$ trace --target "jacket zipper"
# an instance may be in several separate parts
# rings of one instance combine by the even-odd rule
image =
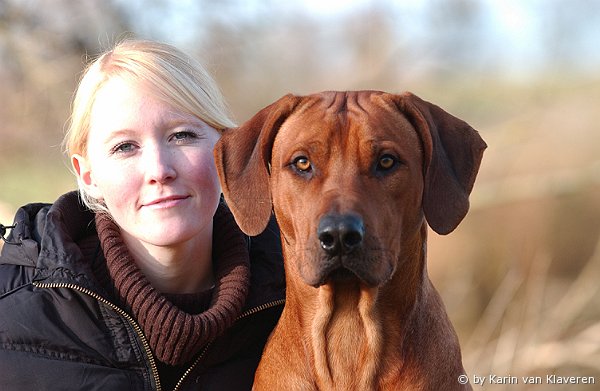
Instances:
[[[74,290],[88,295],[111,308],[127,320],[132,326],[142,343],[145,352],[150,364],[151,372],[155,382],[157,391],[162,391],[156,363],[151,350],[149,344],[140,327],[134,319],[129,314],[119,307],[99,295],[88,289],[74,284],[66,283],[45,283],[33,282],[33,285],[38,288],[65,288]]]
[[[285,299],[279,299],[253,308],[246,311],[236,318],[236,322],[237,321],[246,317],[257,313],[261,311],[281,305],[285,304]],[[201,360],[211,345],[210,341],[204,348],[194,362],[185,372],[172,391],[178,391],[184,381]]]
[[[88,289],[74,284],[66,283],[52,283],[48,284],[36,282],[32,284],[38,288],[65,288],[75,290],[88,295],[102,303],[110,307],[126,319],[132,326],[139,337],[150,363],[151,371],[156,384],[156,391],[162,391],[156,363],[148,343],[140,327],[134,319],[125,311],[99,295]],[[236,321],[252,315],[264,310],[285,304],[285,299],[279,299],[253,308],[246,311],[239,316]],[[185,372],[172,391],[178,391],[183,382],[201,360],[210,347],[211,343],[210,341],[204,348],[194,362]]]

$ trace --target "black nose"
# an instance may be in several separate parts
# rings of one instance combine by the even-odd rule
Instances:
[[[358,216],[350,214],[340,215],[334,215],[330,214],[322,217],[319,223],[317,234],[321,247],[325,250],[328,255],[332,256],[350,253],[361,245],[364,237],[364,227],[362,218]]]

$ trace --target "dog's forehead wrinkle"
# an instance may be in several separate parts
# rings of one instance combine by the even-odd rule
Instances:
[[[330,91],[320,94],[323,106],[322,107],[323,111],[329,114],[342,114],[346,115],[348,112],[363,113],[369,112],[369,107],[374,105],[372,96],[382,94],[377,91]]]
[[[325,157],[335,154],[336,149],[343,148],[341,144],[345,143],[346,134],[344,120],[339,114],[333,116],[324,114],[316,107],[314,111],[308,111],[301,113],[296,113],[292,116],[286,122],[281,128],[275,139],[274,148],[280,149],[285,157],[298,151],[302,151],[314,155]]]
[[[326,112],[333,113],[345,111],[347,103],[347,97],[348,93],[343,91],[327,91],[320,94],[321,101],[322,107]]]

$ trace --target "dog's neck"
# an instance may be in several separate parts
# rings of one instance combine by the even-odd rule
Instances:
[[[317,310],[312,313],[298,313],[296,318],[304,329],[304,335],[310,335],[310,340],[305,347],[307,353],[313,356],[314,372],[320,390],[372,390],[380,380],[378,371],[385,367],[385,363],[379,362],[381,357],[398,357],[394,362],[404,362],[402,349],[390,352],[392,346],[401,346],[413,327],[414,309],[421,298],[422,290],[429,282],[426,272],[425,261],[426,228],[418,234],[419,239],[413,241],[412,248],[402,252],[411,255],[410,259],[403,259],[398,262],[400,266],[390,281],[379,287],[369,287],[354,280],[326,284],[318,288],[296,285],[289,281],[288,291],[300,290],[287,295],[289,299],[299,298],[303,301],[312,301],[314,305],[306,306]],[[297,303],[291,308],[303,308],[302,303]],[[396,373],[401,368],[394,368],[392,372]],[[395,327],[385,327],[393,323]]]
[[[372,288],[362,289],[356,287],[328,285],[320,287],[317,293],[319,304],[311,322],[311,346],[314,359],[316,377],[321,389],[325,390],[344,389],[355,389],[364,390],[373,389],[372,381],[376,378],[378,365],[377,357],[381,357],[382,348],[382,325],[376,312],[377,290]],[[356,364],[359,362],[363,363],[359,369]]]

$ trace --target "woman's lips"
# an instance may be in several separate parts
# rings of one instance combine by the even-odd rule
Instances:
[[[143,204],[143,207],[158,208],[167,208],[172,207],[177,205],[188,198],[190,196],[180,195],[173,195],[171,196],[161,197],[153,200],[149,202]]]

